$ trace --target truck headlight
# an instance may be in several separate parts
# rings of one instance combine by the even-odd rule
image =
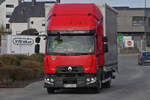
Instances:
[[[89,82],[90,82],[90,78],[87,78],[86,81]]]
[[[54,79],[50,78],[51,79],[48,78],[46,78],[44,79],[45,83],[49,84],[53,84],[54,83]]]
[[[87,78],[86,80],[87,84],[91,84],[96,82],[97,80],[97,78],[95,77],[90,77],[92,78]]]
[[[91,82],[96,82],[96,77],[92,78],[91,77]]]
[[[54,81],[54,79],[51,78],[50,81],[52,84]]]

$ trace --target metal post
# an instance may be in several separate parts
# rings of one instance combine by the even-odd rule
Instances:
[[[146,7],[146,2],[147,4],[146,0],[145,0],[145,4],[144,13],[145,14],[144,17],[144,21],[145,33],[144,32],[145,38],[145,51],[147,51],[147,42],[146,39],[147,41],[146,36],[147,36],[146,31],[146,23],[147,19],[146,21],[147,16],[146,18],[147,14]]]

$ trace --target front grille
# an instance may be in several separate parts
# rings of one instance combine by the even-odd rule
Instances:
[[[76,73],[77,74],[84,73],[84,68],[80,66],[60,66],[56,67],[56,73],[66,74],[70,74],[71,72],[71,74]]]
[[[77,79],[69,78],[71,79],[68,78],[66,79],[64,79],[63,82],[65,84],[76,84],[77,83]]]

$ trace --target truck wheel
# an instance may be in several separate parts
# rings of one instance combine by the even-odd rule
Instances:
[[[51,94],[55,92],[55,89],[49,88],[47,88],[48,95],[49,94]]]
[[[107,81],[107,82],[102,84],[102,87],[105,88],[110,88],[111,86],[111,80]]]
[[[140,60],[140,62],[138,62],[138,65],[142,65],[143,64]]]
[[[99,93],[101,88],[102,84],[100,80],[97,81],[97,86],[94,90],[95,93]]]

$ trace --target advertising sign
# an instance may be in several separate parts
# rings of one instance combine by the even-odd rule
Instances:
[[[30,45],[34,44],[34,42],[33,38],[14,38],[13,41],[14,44],[17,45]]]

